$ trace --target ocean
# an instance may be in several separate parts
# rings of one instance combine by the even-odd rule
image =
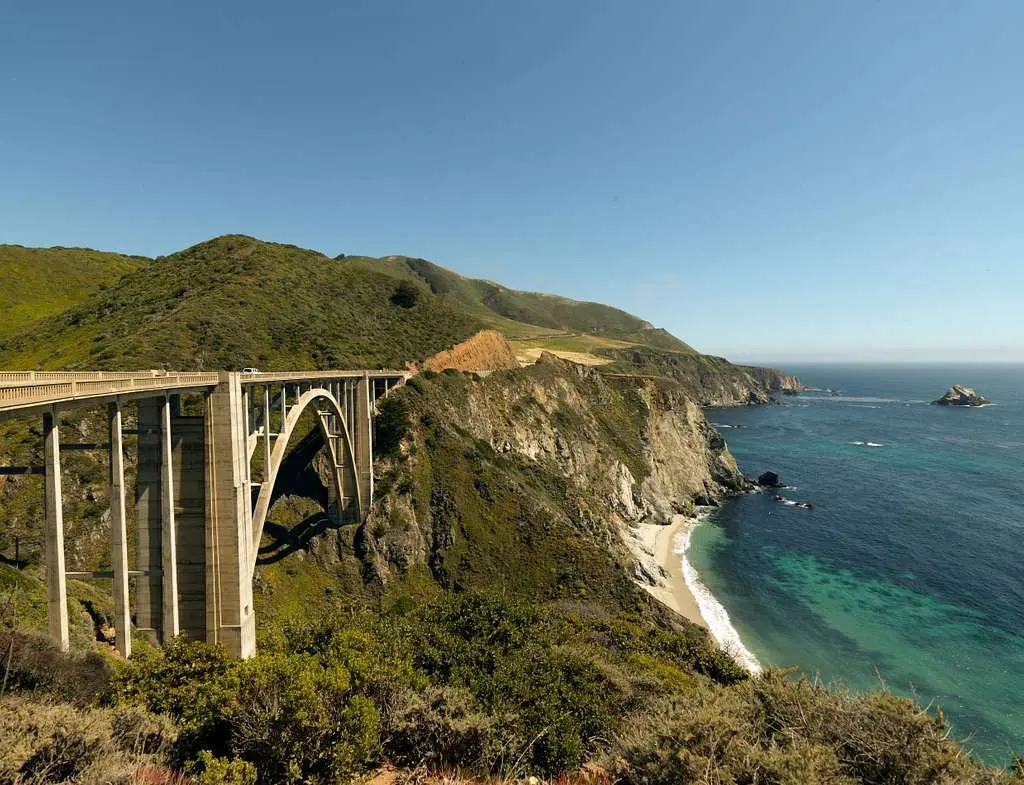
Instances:
[[[1006,765],[1015,751],[1024,754],[1024,398],[1024,366],[831,366],[785,366],[808,385],[839,390],[840,396],[812,392],[783,398],[781,405],[705,411],[725,437],[743,472],[754,478],[764,470],[775,470],[788,487],[779,492],[788,499],[814,503],[813,511],[773,502],[772,492],[749,494],[727,502],[691,533],[684,563],[707,605],[720,610],[710,622],[714,633],[741,657],[765,666],[791,666],[827,682],[839,680],[857,691],[885,687],[942,709],[956,737],[981,760]],[[975,388],[994,403],[983,408],[951,408],[928,405],[956,382]]]

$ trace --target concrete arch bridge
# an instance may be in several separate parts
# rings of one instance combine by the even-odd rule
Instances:
[[[66,578],[112,578],[117,647],[125,657],[131,654],[129,578],[135,578],[135,629],[160,641],[184,632],[193,639],[222,644],[234,656],[246,658],[256,653],[252,582],[259,546],[278,474],[303,413],[313,412],[330,460],[329,515],[338,522],[363,521],[373,499],[372,421],[378,400],[410,377],[405,371],[332,371],[269,373],[96,372],[0,372],[0,420],[42,417],[44,465],[0,468],[2,474],[44,474],[45,495],[44,535],[49,634],[64,651],[69,647]],[[70,450],[105,451],[109,468],[111,572],[68,572],[65,564],[61,453]],[[110,440],[103,443],[61,443],[59,413],[89,407],[105,407]],[[137,473],[132,501],[135,513],[135,565],[129,566],[127,489],[125,482],[125,436],[137,437]],[[125,429],[125,406],[137,407],[137,428]],[[198,402],[195,414],[182,414],[181,398]]]

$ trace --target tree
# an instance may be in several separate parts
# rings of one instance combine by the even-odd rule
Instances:
[[[403,308],[411,308],[419,302],[421,295],[420,289],[412,283],[402,281],[396,288],[390,299],[392,303]]]

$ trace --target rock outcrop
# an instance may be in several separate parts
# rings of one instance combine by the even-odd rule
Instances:
[[[971,388],[960,385],[954,385],[941,397],[931,402],[936,405],[951,406],[980,406],[992,403],[986,399]]]
[[[620,577],[635,575],[635,557],[628,543],[631,525],[666,522],[700,504],[713,504],[752,486],[739,471],[720,434],[707,423],[699,405],[673,380],[611,377],[547,354],[532,366],[481,377],[451,372],[430,378],[415,378],[389,405],[408,407],[408,426],[398,450],[384,456],[374,517],[364,530],[368,572],[381,584],[425,566],[441,584],[471,585],[500,578],[507,585],[529,585],[537,595],[564,596],[572,580],[576,597],[613,594],[632,597],[632,583],[621,584]],[[597,575],[598,551],[609,564],[619,564],[618,572]]]
[[[780,369],[749,366],[740,366],[762,387],[772,393],[780,392],[784,394],[797,394],[808,389],[798,377],[784,373]]]
[[[519,367],[513,348],[506,337],[501,333],[494,330],[485,330],[479,332],[462,342],[423,361],[421,370],[441,371],[449,369],[468,371],[487,371],[511,369]]]
[[[773,471],[766,471],[757,477],[757,485],[761,487],[776,488],[780,488],[784,486],[778,474]]]
[[[612,363],[601,370],[607,373],[634,374],[638,376],[667,378],[678,382],[692,400],[704,407],[728,407],[774,403],[776,394],[806,389],[799,379],[775,369],[735,365],[723,358],[709,355],[666,352],[641,345],[628,348],[599,350],[599,355],[612,358]]]

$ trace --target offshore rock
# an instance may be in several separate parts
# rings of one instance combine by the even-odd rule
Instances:
[[[980,406],[992,403],[972,389],[961,385],[954,385],[940,398],[932,402],[934,404],[948,406]]]
[[[757,484],[762,487],[779,488],[784,486],[778,474],[772,471],[766,471],[759,476],[757,480]]]

